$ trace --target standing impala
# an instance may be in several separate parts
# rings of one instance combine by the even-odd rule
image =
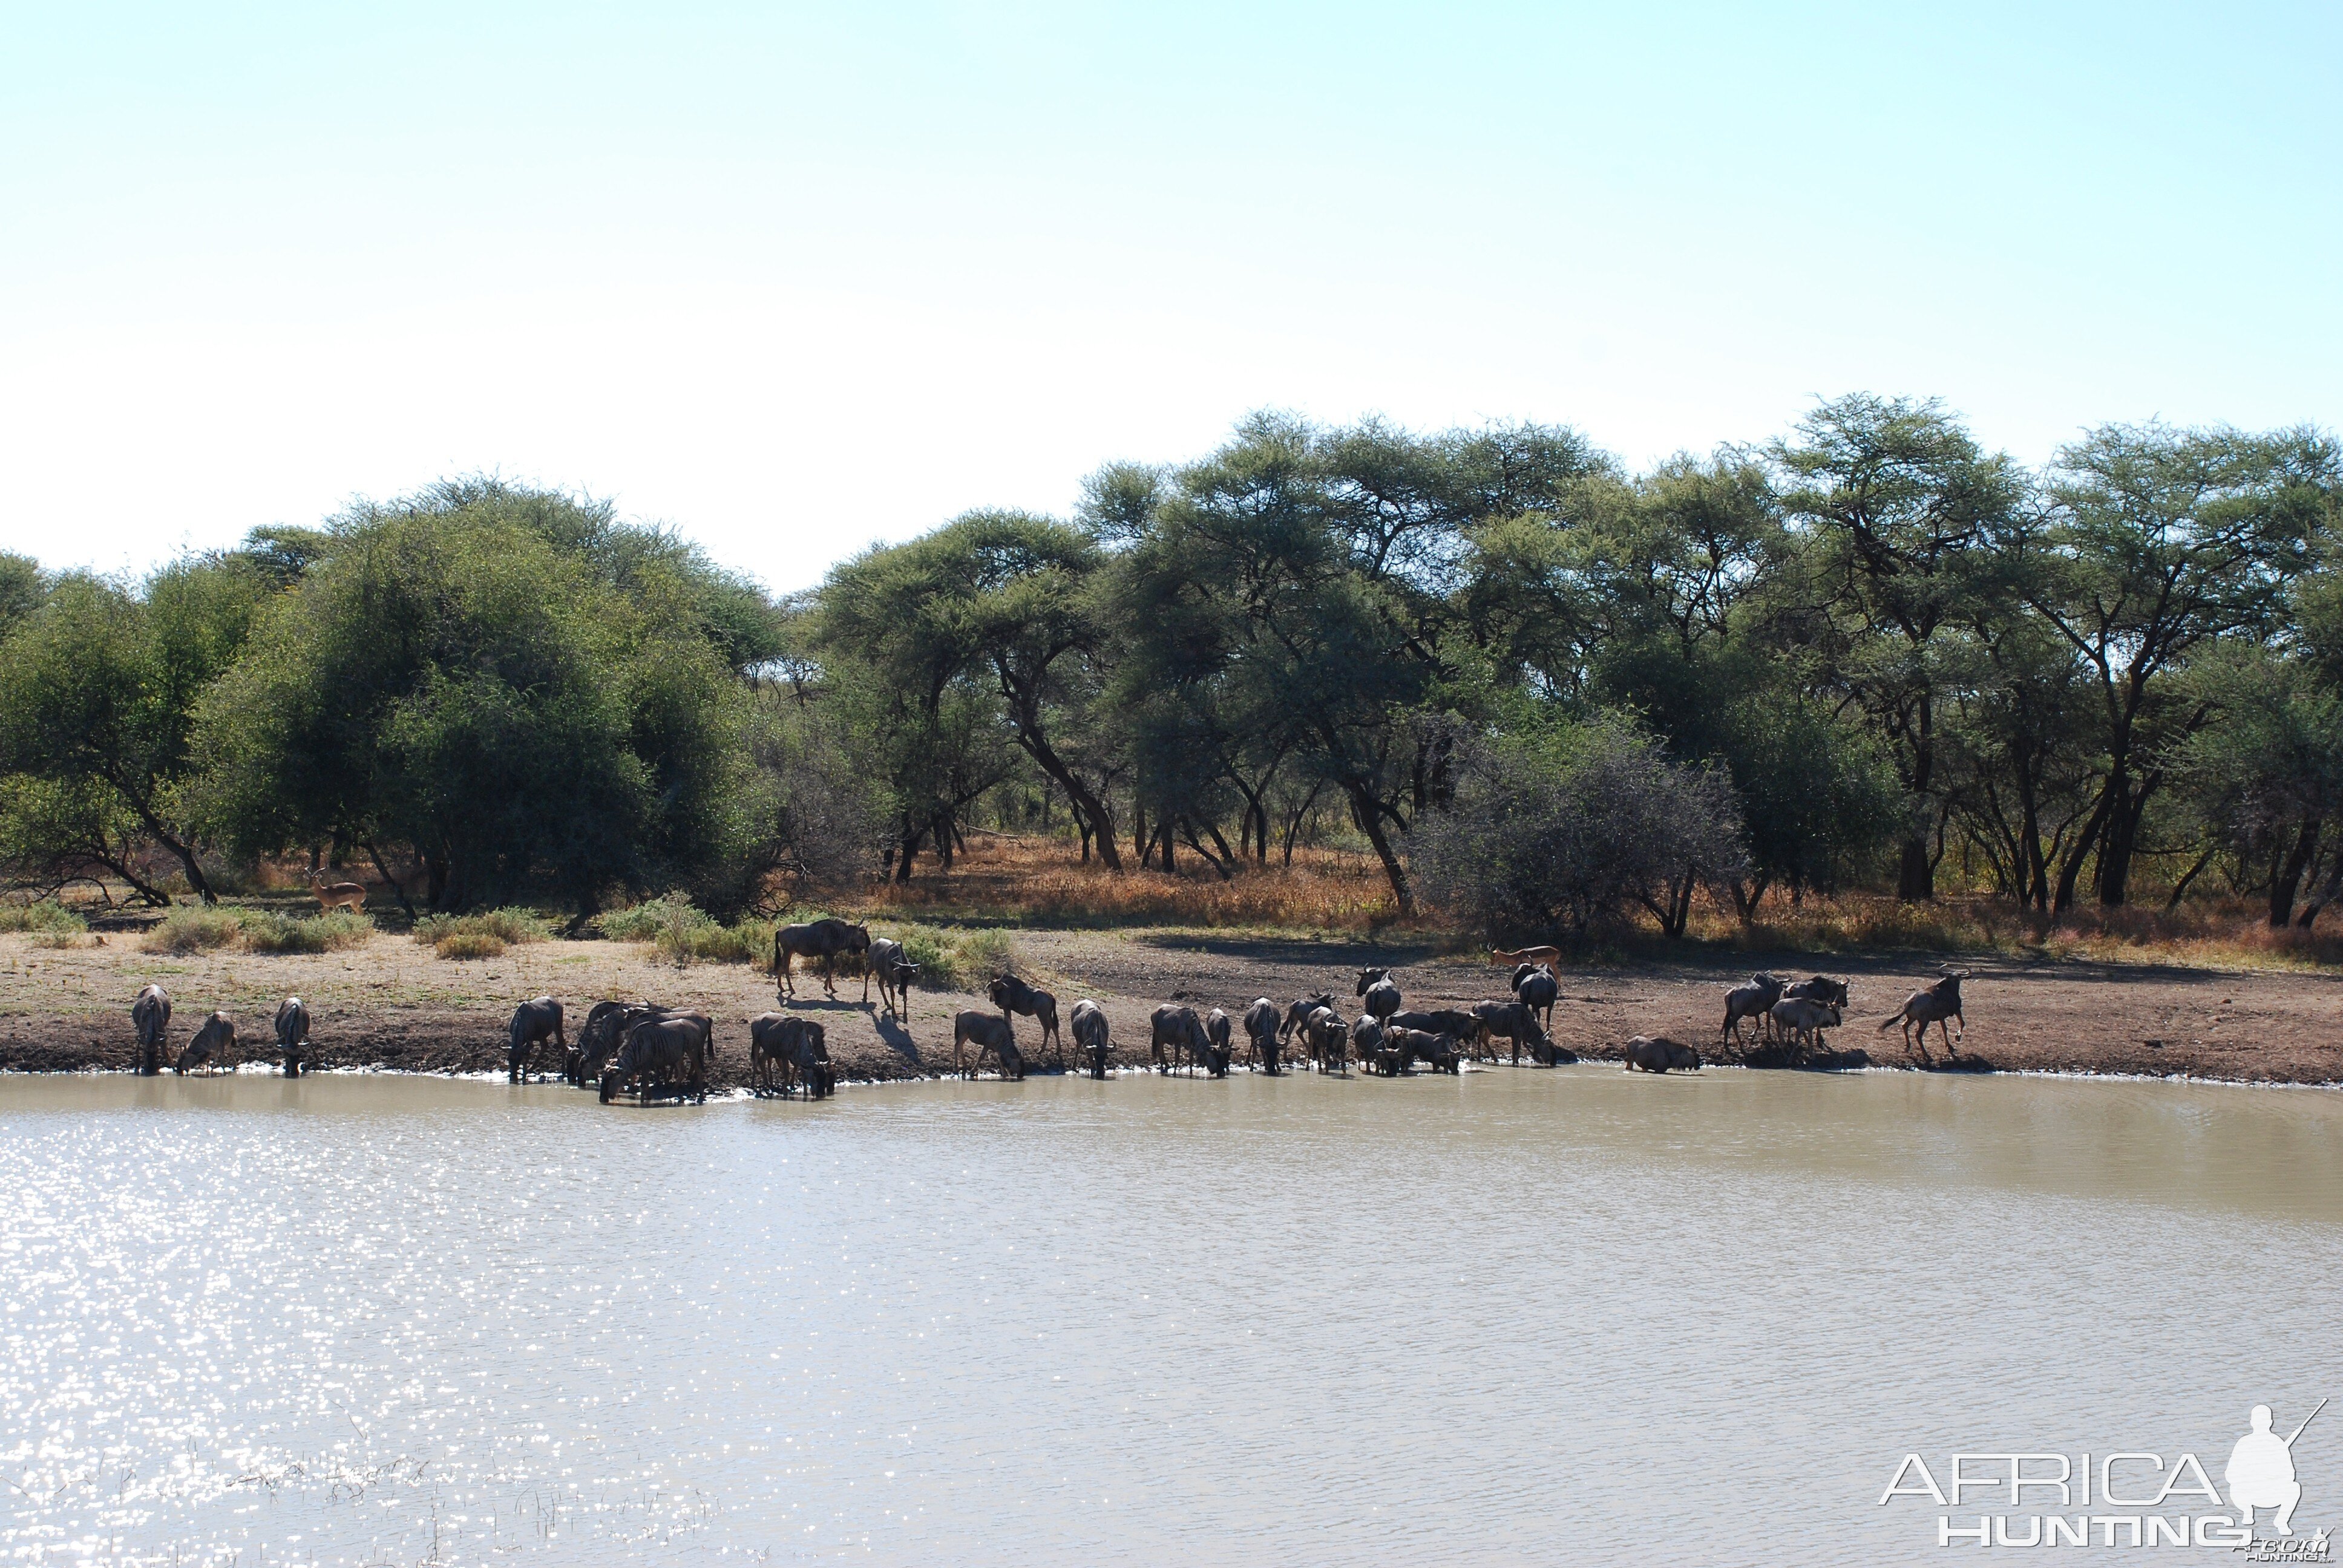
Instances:
[[[319,902],[322,913],[338,908],[346,908],[355,912],[362,912],[367,893],[363,885],[354,881],[327,882],[314,871],[311,879],[314,893]]]

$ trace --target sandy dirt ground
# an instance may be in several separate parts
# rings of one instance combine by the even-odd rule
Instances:
[[[128,1004],[142,983],[159,980],[174,996],[173,1049],[216,1007],[236,1018],[247,1061],[267,1060],[268,1020],[283,995],[300,994],[313,1010],[315,1059],[327,1067],[475,1072],[503,1070],[505,1027],[518,1000],[546,993],[563,1000],[574,1028],[596,999],[645,999],[703,1010],[717,1020],[717,1084],[746,1081],[748,1019],[777,1006],[772,980],[744,966],[660,964],[649,948],[601,941],[532,943],[488,962],[450,962],[389,933],[347,952],[314,956],[149,954],[118,933],[101,944],[51,950],[21,935],[0,935],[0,1070],[126,1070],[133,1063]],[[2070,1070],[2308,1083],[2343,1082],[2343,977],[2303,973],[2217,971],[2144,965],[1965,960],[1967,1030],[1951,1066],[1963,1070]],[[1226,1008],[1233,1018],[1257,995],[1284,1002],[1324,988],[1349,1016],[1357,967],[1391,965],[1411,1007],[1456,1006],[1505,994],[1503,971],[1403,946],[1114,932],[1023,930],[1015,935],[1024,969],[1058,995],[1062,1016],[1081,995],[1099,1000],[1111,1020],[1119,1065],[1145,1060],[1150,1010],[1165,1000]],[[1752,968],[1843,976],[1854,988],[1847,1024],[1829,1042],[1855,1064],[1946,1067],[1940,1040],[1925,1060],[1876,1024],[1934,971],[1925,956],[1852,960],[1744,954],[1721,959],[1611,968],[1567,966],[1554,1037],[1585,1057],[1612,1057],[1633,1034],[1664,1034],[1694,1045],[1713,1062],[1735,1060],[1717,1046],[1723,993]],[[951,1070],[951,1014],[989,1005],[980,997],[915,990],[905,1020],[882,1014],[859,976],[840,979],[835,1002],[801,975],[795,1009],[824,1023],[831,1056],[850,1079],[926,1078]],[[1051,1062],[1031,1020],[1017,1020],[1018,1039],[1034,1065]],[[548,1049],[536,1065],[558,1067]]]

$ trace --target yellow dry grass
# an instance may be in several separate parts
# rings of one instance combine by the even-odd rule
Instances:
[[[1397,911],[1380,865],[1371,855],[1328,849],[1297,849],[1290,869],[1275,855],[1268,868],[1246,868],[1224,880],[1192,852],[1181,855],[1176,875],[1155,869],[1109,873],[1097,860],[1083,866],[1073,844],[1055,839],[980,835],[946,876],[925,860],[910,883],[890,882],[869,895],[867,913],[1010,919],[1035,925],[1140,925],[1221,929],[1269,929],[1353,932],[1381,929],[1394,920]]]

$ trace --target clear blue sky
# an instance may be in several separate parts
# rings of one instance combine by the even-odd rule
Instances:
[[[1989,442],[2036,461],[2084,427],[2110,420],[2338,424],[2343,9],[2333,5],[847,5],[36,6],[0,7],[0,547],[114,570],[478,468],[608,496],[786,590],[873,538],[902,538],[979,504],[1062,511],[1100,462],[1198,455],[1250,407],[1436,426],[1498,418],[1573,423],[1633,461],[1777,433],[1816,397],[1856,390],[1942,396]]]

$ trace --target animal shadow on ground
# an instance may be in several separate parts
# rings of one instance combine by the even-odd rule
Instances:
[[[915,1066],[921,1062],[918,1046],[909,1030],[897,1020],[874,1013],[873,1023],[880,1042]]]
[[[833,999],[799,995],[780,1000],[778,1005],[782,1010],[804,1010],[828,1011],[860,1011],[865,1004],[848,998]]]

